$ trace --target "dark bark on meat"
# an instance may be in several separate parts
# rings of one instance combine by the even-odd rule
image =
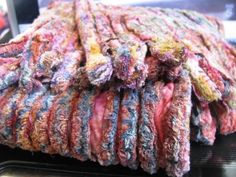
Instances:
[[[103,127],[102,135],[102,139],[100,145],[100,150],[98,154],[98,162],[102,165],[106,166],[110,165],[114,165],[118,163],[118,160],[116,150],[116,144],[115,142],[117,134],[117,130],[118,118],[120,106],[120,93],[111,88],[108,92],[106,108],[105,107],[103,122],[102,129]]]
[[[190,161],[189,157],[190,151],[190,144],[189,139],[190,131],[190,127],[191,103],[191,84],[190,79],[187,72],[183,72],[183,74],[180,78],[178,83],[175,84],[175,88],[172,101],[169,109],[165,117],[166,121],[166,137],[163,145],[166,162],[166,170],[168,175],[173,176],[183,176],[190,168]]]
[[[78,159],[82,161],[88,160],[91,156],[90,132],[90,130],[89,121],[93,114],[94,102],[97,92],[95,89],[89,90],[91,89],[86,89],[88,90],[83,90],[79,95],[78,101],[75,103],[75,107],[71,120],[71,127],[70,148],[70,152],[72,156],[73,157]]]
[[[120,162],[123,166],[127,166],[132,169],[136,169],[138,165],[137,156],[137,126],[139,114],[139,94],[137,90],[124,90],[124,95],[121,102],[121,106],[119,115],[118,132],[118,151],[117,149],[118,157]]]
[[[113,70],[110,58],[102,54],[102,50],[100,44],[100,40],[95,27],[94,20],[91,13],[88,2],[87,0],[76,0],[76,11],[76,15],[77,27],[79,32],[81,43],[84,49],[86,58],[86,69],[90,82],[94,85],[99,85],[109,80],[112,74]]]

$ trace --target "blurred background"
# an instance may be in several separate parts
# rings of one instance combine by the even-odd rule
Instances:
[[[225,28],[226,32],[226,38],[236,38],[236,35],[233,29],[236,29],[236,0],[129,0],[131,1],[123,0],[94,0],[108,4],[121,4],[143,6],[155,6],[167,8],[176,8],[193,10],[215,16],[219,18],[224,21]],[[12,37],[22,32],[29,27],[32,22],[39,14],[48,4],[52,0],[0,0],[0,43],[6,42]]]

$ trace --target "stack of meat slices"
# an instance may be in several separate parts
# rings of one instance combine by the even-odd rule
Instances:
[[[72,157],[82,161],[89,160],[96,161],[105,166],[119,164],[136,170],[140,165],[149,174],[157,173],[159,167],[165,169],[168,175],[179,177],[190,170],[190,140],[202,143],[206,145],[213,145],[216,133],[225,135],[236,132],[236,50],[224,40],[222,24],[214,18],[190,11],[169,9],[117,6],[109,6],[85,0],[77,0],[73,2],[54,2],[49,5],[48,9],[34,21],[30,29],[13,39],[9,43],[0,45],[0,142],[11,147],[17,147],[27,150]]]

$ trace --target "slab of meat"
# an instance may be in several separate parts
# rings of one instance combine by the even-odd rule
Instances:
[[[99,85],[106,82],[106,81],[110,80],[113,70],[111,62],[111,58],[102,54],[102,50],[100,44],[100,40],[95,27],[95,22],[94,20],[87,0],[76,0],[76,9],[80,9],[76,11],[76,16],[77,26],[79,33],[80,39],[85,52],[86,60],[86,69],[90,82],[95,85]]]

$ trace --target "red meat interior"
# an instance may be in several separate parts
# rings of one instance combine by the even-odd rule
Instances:
[[[107,100],[107,92],[104,92],[100,94],[95,98],[95,103],[93,111],[93,115],[89,122],[90,128],[90,136],[91,150],[92,154],[98,154],[100,146],[100,144],[102,137],[102,131],[103,119],[106,106]]]
[[[162,144],[164,143],[165,133],[165,115],[171,103],[171,101],[173,94],[174,88],[174,84],[172,83],[170,83],[168,84],[162,88],[160,96],[160,100],[158,102],[156,106],[155,117],[154,119],[158,137],[158,151],[160,167],[164,167],[165,165],[163,160],[164,155],[162,151]]]

